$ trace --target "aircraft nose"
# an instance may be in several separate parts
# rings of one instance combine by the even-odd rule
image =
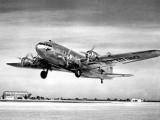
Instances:
[[[38,43],[35,47],[36,50],[38,54],[41,54],[43,50],[43,46],[44,47],[42,44]]]
[[[37,54],[40,49],[40,45],[38,43],[35,47],[35,48],[37,52]]]

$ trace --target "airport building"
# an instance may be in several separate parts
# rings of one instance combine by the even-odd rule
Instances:
[[[2,95],[2,99],[9,100],[15,100],[20,99],[24,99],[26,98],[24,97],[29,95],[27,91],[4,91]]]
[[[143,100],[141,99],[137,99],[133,98],[132,97],[131,102],[143,102]]]

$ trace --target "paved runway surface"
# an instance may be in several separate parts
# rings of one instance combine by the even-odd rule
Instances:
[[[160,103],[139,103],[123,102],[103,103],[58,103],[38,102],[0,102],[0,120],[160,120]]]

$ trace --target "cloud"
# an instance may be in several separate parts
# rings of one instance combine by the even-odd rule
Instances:
[[[51,11],[54,13],[52,14],[47,14],[39,13],[38,19],[41,19],[54,18],[54,14],[58,11],[62,11],[63,16],[65,16],[65,18],[60,18],[57,20],[67,21],[80,22],[84,22],[88,24],[105,25],[111,24],[112,25],[117,24],[121,25],[132,24],[137,24],[141,25],[142,22],[151,23],[159,23],[160,19],[159,13],[160,11],[159,6],[160,2],[156,0],[140,0],[136,1],[128,0],[120,0],[122,1],[116,0],[115,1],[109,0],[87,0],[83,1],[79,0],[34,0],[31,1],[29,0],[16,0],[18,1],[10,0],[0,0],[2,1],[0,5],[0,13],[18,12],[20,14],[24,12],[25,11],[24,17],[33,17],[34,20],[34,14],[33,16],[34,11]],[[58,13],[60,16],[61,17],[61,13]]]
[[[74,74],[57,72],[50,73],[47,79],[43,81],[39,76],[40,71],[14,68],[6,65],[7,62],[19,62],[18,57],[22,57],[31,51],[36,56],[35,45],[41,41],[45,41],[50,39],[54,40],[58,43],[78,52],[81,51],[86,51],[96,45],[95,51],[103,55],[109,51],[113,54],[137,51],[141,50],[156,49],[160,49],[159,40],[160,36],[159,11],[159,2],[146,0],[131,1],[127,0],[98,0],[84,0],[86,1],[78,0],[34,0],[31,1],[27,0],[0,0],[0,52],[1,58],[0,62],[1,68],[0,67],[1,72],[0,91],[9,90],[22,90],[24,89],[37,95],[46,95],[46,97],[54,96],[57,97],[97,97],[101,98],[108,97],[131,97],[137,94],[137,97],[142,96],[148,98],[158,99],[157,91],[159,87],[159,67],[159,58],[149,60],[126,65],[118,66],[115,67],[114,72],[119,73],[125,73],[134,74],[136,77],[126,78],[119,78],[112,81],[105,81],[104,85],[101,85],[99,80],[91,79],[75,78]],[[153,85],[155,89],[154,89],[149,85]]]

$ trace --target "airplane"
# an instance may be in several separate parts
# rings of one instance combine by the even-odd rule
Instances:
[[[156,57],[160,57],[160,50],[150,50],[137,52],[133,52],[121,54],[112,54],[109,52],[105,55],[100,55],[96,52],[94,51],[94,47],[86,52],[80,52],[83,54],[76,53],[76,52],[61,45],[56,43],[56,42],[50,40],[46,42],[39,42],[35,47],[36,51],[38,55],[35,57],[31,54],[32,58],[28,58],[29,54],[26,56],[22,58],[18,58],[22,61],[18,63],[7,63],[7,65],[10,65],[16,67],[24,68],[43,69],[40,74],[41,78],[44,79],[47,77],[48,71],[62,71],[67,72],[74,73],[77,78],[81,77],[86,78],[97,78],[101,80],[101,83],[103,83],[103,80],[108,79],[112,79],[116,77],[130,77],[134,75],[130,74],[123,74],[113,73],[113,67],[117,64],[121,63],[122,64],[126,64],[139,61]]]

